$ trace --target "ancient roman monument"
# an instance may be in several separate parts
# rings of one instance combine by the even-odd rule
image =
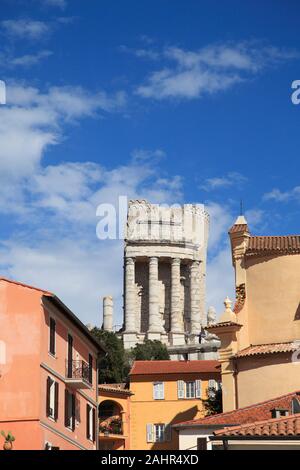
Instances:
[[[202,204],[191,204],[168,206],[151,204],[144,200],[129,201],[124,252],[124,321],[122,335],[126,350],[147,339],[152,340],[159,340],[168,346],[172,359],[192,359],[213,358],[218,344],[215,337],[205,338],[204,328],[207,323],[205,304],[206,259],[209,225],[209,217]],[[214,310],[210,309],[208,319],[213,322]],[[105,306],[105,311],[109,313],[109,307]],[[106,313],[106,323],[109,323]]]

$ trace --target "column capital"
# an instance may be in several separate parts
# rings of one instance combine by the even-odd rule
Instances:
[[[180,265],[181,263],[181,259],[177,257],[178,258],[171,258],[171,264],[174,265]]]
[[[127,257],[125,258],[125,262],[126,266],[128,264],[134,264],[135,262],[135,258],[133,257]]]

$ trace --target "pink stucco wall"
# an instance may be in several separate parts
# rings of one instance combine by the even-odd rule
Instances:
[[[0,429],[7,431],[12,431],[16,438],[14,449],[43,449],[48,442],[63,449],[94,449],[96,444],[86,439],[86,404],[96,407],[97,401],[96,364],[97,351],[94,344],[78,329],[77,325],[66,317],[62,311],[51,307],[51,311],[45,308],[42,303],[42,297],[46,292],[0,278]],[[73,347],[74,354],[73,359],[82,359],[87,362],[89,353],[93,355],[93,385],[91,389],[79,390],[75,391],[73,387],[66,383],[65,378],[67,351],[67,340],[68,333],[72,334],[74,340]],[[59,384],[59,396],[58,419],[55,421],[46,416],[46,385],[48,375]],[[64,397],[66,388],[75,394],[76,411],[75,431],[66,428],[64,423],[65,409]],[[51,315],[56,320],[56,353],[54,358],[49,352],[49,319]],[[2,445],[0,439],[0,450]]]

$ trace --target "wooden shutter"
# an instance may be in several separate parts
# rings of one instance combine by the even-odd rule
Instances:
[[[154,442],[154,429],[153,424],[147,424],[146,427],[147,441],[148,443],[153,442]]]
[[[55,340],[56,324],[55,320],[52,318],[50,318],[50,342],[49,347],[50,353],[54,355],[55,353]]]
[[[55,398],[54,403],[55,401],[54,410],[54,418],[56,422],[58,418],[59,397],[59,383],[57,382],[55,382]]]
[[[65,426],[68,427],[70,426],[70,421],[68,409],[69,397],[69,393],[67,389],[65,389]]]
[[[50,416],[50,392],[52,379],[48,376],[47,380],[46,399],[46,415],[47,417]]]
[[[172,438],[172,429],[170,424],[166,425],[165,424],[164,435],[164,439],[166,442],[170,442]]]
[[[86,435],[87,439],[90,439],[90,408],[91,408],[89,404],[87,404],[86,407]]]
[[[196,394],[196,398],[201,398],[201,380],[196,380],[195,382]]]
[[[93,357],[90,353],[89,355],[89,383],[92,384],[93,380]]]
[[[68,336],[68,363],[67,374],[68,378],[72,378],[72,373],[73,349],[73,338],[69,333]]]
[[[93,408],[92,412],[93,424],[93,432],[92,439],[94,443],[96,439],[96,411],[94,407]]]
[[[182,399],[185,398],[185,385],[184,381],[180,380],[178,380],[177,383],[177,393],[178,399]]]
[[[75,395],[73,394],[71,395],[72,399],[72,431],[76,430],[75,429]]]

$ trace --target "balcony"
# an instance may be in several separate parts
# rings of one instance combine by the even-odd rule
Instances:
[[[82,360],[66,360],[66,383],[76,389],[89,389],[93,386],[90,381],[90,369],[88,363]]]

